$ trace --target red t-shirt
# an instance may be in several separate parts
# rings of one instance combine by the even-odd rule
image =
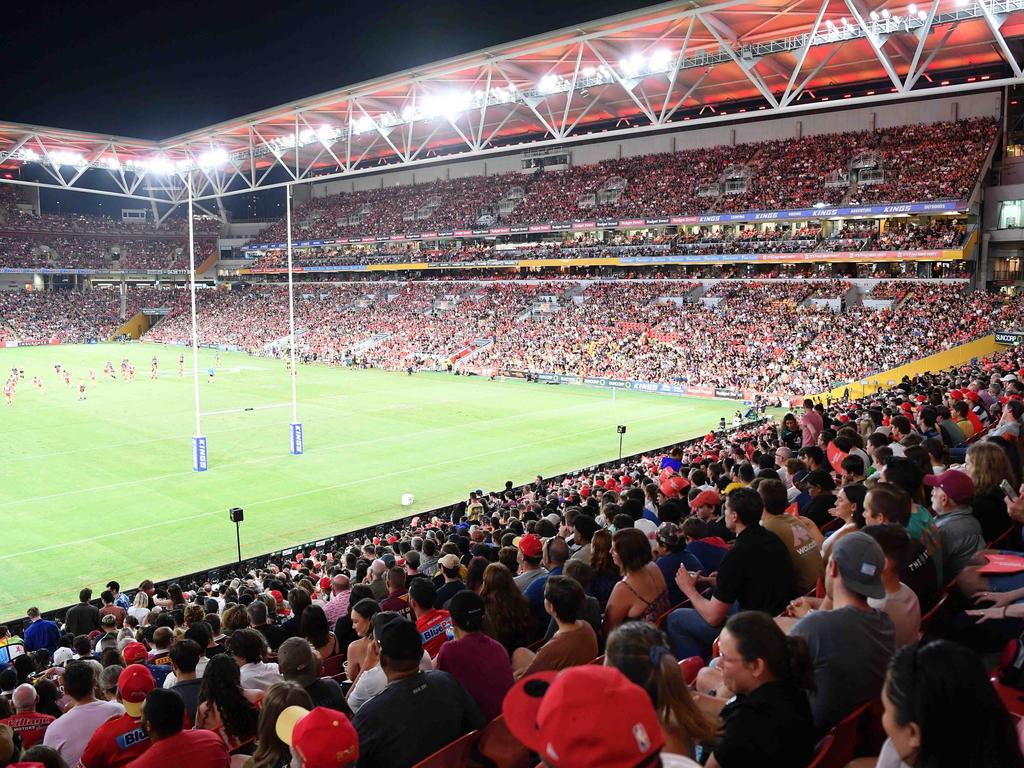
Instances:
[[[41,742],[47,727],[55,718],[49,715],[33,712],[27,712],[14,715],[0,721],[10,727],[13,731],[21,736],[23,748],[27,749]]]
[[[230,760],[224,743],[214,732],[206,730],[183,730],[174,736],[159,740],[150,747],[145,753],[130,764],[131,768],[179,768],[184,765],[190,768],[229,768]]]
[[[449,638],[449,634],[454,635],[449,612],[444,610],[434,609],[417,619],[416,625],[421,637],[421,641],[424,649],[432,659],[436,657],[440,648]]]
[[[78,763],[78,768],[123,768],[146,752],[150,746],[149,738],[141,723],[141,718],[137,719],[126,713],[106,721],[92,735]]]

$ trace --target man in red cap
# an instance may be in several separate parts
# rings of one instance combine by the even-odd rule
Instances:
[[[119,674],[117,686],[117,697],[126,711],[122,715],[107,720],[92,735],[78,763],[84,768],[120,768],[127,765],[143,754],[150,746],[148,735],[142,725],[142,705],[148,695],[156,687],[153,676],[147,667],[141,664],[131,664]]]
[[[616,766],[660,765],[676,768],[695,768],[698,764],[682,756],[662,754],[665,740],[657,715],[647,693],[615,668],[595,665],[584,665],[557,672],[542,672],[526,677],[510,690],[503,703],[503,713],[508,729],[524,746],[540,755],[545,766],[599,766],[609,768]],[[651,760],[661,754],[660,764]]]
[[[708,528],[708,536],[717,537],[727,542],[734,538],[735,534],[728,529],[721,514],[721,496],[715,491],[702,491],[689,501],[691,512],[705,522]]]
[[[278,737],[292,749],[292,768],[346,768],[356,765],[359,755],[359,743],[356,731],[346,715],[342,712],[324,707],[317,707],[312,710],[293,705],[283,710],[278,717],[275,728]]]
[[[183,725],[186,716],[184,701],[173,690],[157,688],[148,694],[142,708],[142,725],[149,739],[150,746],[142,755],[129,764],[132,768],[178,768],[183,765],[192,768],[230,768],[230,759],[224,741],[214,732],[206,729],[184,730]]]
[[[943,561],[943,577],[947,580],[957,576],[986,545],[980,524],[971,507],[975,491],[973,482],[967,473],[956,470],[948,470],[938,475],[926,475],[923,482],[931,488],[931,507],[937,516],[936,522],[941,538]]]
[[[542,541],[537,535],[528,533],[521,537],[516,544],[518,549],[519,573],[515,578],[515,582],[521,591],[525,591],[528,586],[536,579],[546,575],[547,571],[541,565],[543,553]]]

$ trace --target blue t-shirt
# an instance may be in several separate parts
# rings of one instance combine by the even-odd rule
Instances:
[[[657,559],[656,564],[661,571],[667,584],[669,601],[673,607],[684,600],[685,596],[678,587],[675,581],[675,577],[680,565],[684,565],[688,571],[698,571],[703,572],[704,568],[700,560],[686,549],[680,552],[671,552]]]

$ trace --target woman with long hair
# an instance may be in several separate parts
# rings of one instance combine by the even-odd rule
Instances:
[[[64,713],[59,703],[62,695],[56,684],[49,677],[41,677],[34,684],[38,698],[36,705],[36,712],[49,715],[58,718]]]
[[[745,611],[734,615],[728,620],[719,637],[720,653],[719,662],[724,684],[736,694],[721,708],[722,734],[706,764],[707,768],[738,765],[762,765],[777,768],[803,768],[811,761],[816,739],[807,691],[813,688],[813,669],[806,641],[800,636],[787,636],[766,613]]]
[[[670,608],[667,585],[663,574],[653,560],[650,539],[638,528],[626,528],[616,532],[613,538],[612,557],[623,573],[623,577],[614,587],[608,601],[604,616],[604,632],[606,636],[624,621],[637,620],[654,622]]]
[[[626,622],[613,631],[606,646],[605,665],[619,669],[627,678],[644,689],[655,707],[666,741],[665,752],[684,755],[697,760],[698,745],[713,743],[717,739],[718,723],[698,708],[684,679],[676,659],[669,649],[667,639],[659,629],[645,622]]]
[[[300,633],[320,655],[322,660],[339,654],[341,650],[337,638],[331,630],[325,613],[322,607],[318,605],[311,605],[305,608],[300,618]]]
[[[888,737],[877,763],[878,768],[896,768],[904,764],[913,768],[1019,768],[1024,765],[1014,723],[995,691],[977,654],[950,641],[939,640],[923,645],[912,645],[898,650],[891,660],[882,693],[883,713],[882,724]]]
[[[240,668],[229,654],[218,654],[208,660],[199,693],[195,728],[214,731],[220,735],[231,754],[251,754],[254,748],[259,714],[256,704],[262,699],[262,691],[243,689],[240,683]]]
[[[355,603],[350,609],[350,615],[353,629],[359,638],[350,643],[347,649],[345,668],[348,679],[355,683],[362,669],[363,661],[366,655],[369,645],[373,642],[371,621],[374,615],[380,611],[379,604],[371,598],[364,598]]]
[[[276,725],[278,717],[283,710],[291,706],[298,706],[310,711],[314,706],[307,691],[295,682],[284,681],[275,684],[268,689],[262,703],[258,721],[256,749],[252,756],[245,764],[244,768],[289,768],[292,756],[288,745],[281,741],[277,734]]]
[[[140,625],[144,623],[150,612],[149,605],[149,596],[144,592],[140,590],[135,596],[132,605],[128,610],[128,614],[136,618]]]
[[[779,433],[779,438],[781,442],[795,453],[802,447],[802,433],[795,414],[788,412],[783,417]]]
[[[1004,496],[999,484],[1006,480],[1016,489],[1020,484],[1004,449],[996,441],[984,440],[973,444],[967,449],[965,470],[974,482],[975,492],[972,508],[973,513],[981,525],[984,538],[988,542],[995,540],[1010,526],[1011,522],[1007,515]]]
[[[511,655],[516,648],[528,646],[534,637],[536,631],[534,614],[529,602],[515,583],[513,575],[505,566],[499,563],[492,563],[485,569],[480,595],[485,602],[484,625],[484,632],[502,644]]]
[[[612,555],[612,534],[607,530],[602,528],[596,531],[591,540],[591,551],[590,564],[592,572],[592,578],[590,594],[598,600],[603,610],[606,606],[615,584],[621,580],[621,573]]]
[[[836,502],[828,512],[832,516],[843,523],[841,527],[832,532],[826,537],[821,546],[821,554],[823,562],[827,563],[830,558],[832,550],[836,542],[848,533],[859,530],[865,526],[864,511],[865,500],[867,493],[865,486],[860,484],[854,484],[839,488],[836,492]]]
[[[228,635],[232,634],[234,631],[250,627],[250,623],[247,611],[245,607],[240,605],[233,605],[229,607],[226,607],[222,615],[221,627],[223,632]]]
[[[478,555],[472,558],[467,566],[467,573],[466,588],[479,594],[483,583],[483,576],[486,569],[490,562],[486,557]]]

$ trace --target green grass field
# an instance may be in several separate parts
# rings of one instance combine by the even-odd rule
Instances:
[[[575,387],[457,377],[301,366],[297,380],[300,421],[304,423],[305,455],[289,455],[290,381],[282,362],[223,352],[214,382],[200,380],[204,433],[208,438],[210,471],[196,474],[191,468],[191,439],[194,429],[191,354],[186,355],[186,377],[178,377],[178,349],[134,344],[0,349],[0,376],[16,365],[27,371],[11,408],[0,404],[0,568],[0,619],[17,618],[31,604],[47,610],[74,602],[83,585],[98,591],[112,577],[131,587],[144,578],[163,579],[235,560],[235,534],[226,510],[239,505],[247,512],[242,528],[242,556],[254,555],[458,501],[473,487],[494,488],[615,458],[618,452],[617,424],[628,424],[623,451],[628,454],[701,434],[737,408],[728,402],[624,392]],[[138,369],[134,382],[104,380],[101,369],[108,359],[117,367],[127,355]],[[52,368],[58,362],[73,373],[73,387],[67,388]],[[155,352],[161,375],[151,382],[148,363]],[[214,364],[214,352],[201,352],[200,369]],[[78,401],[78,379],[87,379],[87,400]],[[412,509],[400,506],[403,492],[416,495]],[[31,385],[35,374],[45,383],[41,393]],[[97,371],[97,385],[88,383],[88,368]]]

